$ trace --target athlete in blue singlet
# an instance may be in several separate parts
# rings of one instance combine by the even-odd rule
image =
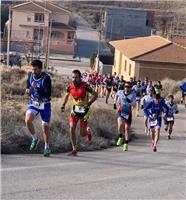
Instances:
[[[157,150],[157,144],[159,139],[160,133],[161,124],[162,120],[162,112],[167,113],[168,113],[169,109],[167,105],[166,106],[164,99],[159,95],[161,94],[157,94],[153,96],[153,101],[152,101],[146,106],[144,110],[145,114],[145,115],[149,117],[150,126],[152,133],[152,142],[151,146],[154,152],[158,151]]]
[[[129,82],[125,82],[124,89],[125,90],[119,90],[116,94],[114,101],[114,109],[117,109],[117,115],[118,131],[119,137],[117,143],[118,146],[123,144],[123,137],[122,130],[124,126],[124,131],[125,133],[123,149],[124,151],[128,151],[128,147],[129,131],[132,120],[132,107],[134,107],[136,103],[136,97],[135,93],[131,91],[131,83]]]
[[[169,112],[164,117],[165,131],[168,132],[168,139],[171,139],[172,129],[173,131],[174,120],[175,122],[174,114],[176,114],[180,111],[178,111],[178,107],[176,103],[174,103],[174,97],[173,95],[169,95],[168,97],[168,101],[166,101],[166,103],[169,108]]]
[[[153,90],[148,90],[149,93],[142,98],[141,101],[141,108],[144,109],[153,99]],[[145,131],[146,135],[150,135],[150,131],[148,123],[149,119],[149,118],[144,112],[144,119]]]
[[[143,89],[141,85],[141,81],[139,80],[138,79],[136,86],[135,84],[132,88],[132,92],[133,90],[136,94],[136,117],[139,117],[140,103],[141,98],[143,93],[142,94],[143,90]]]
[[[49,125],[51,114],[51,102],[50,104],[51,96],[51,80],[49,75],[44,72],[42,72],[42,62],[39,60],[33,60],[31,64],[32,68],[32,73],[29,74],[27,82],[27,86],[26,93],[30,98],[28,105],[28,107],[25,118],[25,122],[27,127],[31,134],[33,139],[30,148],[31,151],[37,149],[39,141],[39,137],[38,133],[35,132],[35,127],[34,129],[33,121],[36,115],[40,114],[42,121],[42,125],[43,135],[45,143],[44,156],[50,156],[51,151],[49,147]]]

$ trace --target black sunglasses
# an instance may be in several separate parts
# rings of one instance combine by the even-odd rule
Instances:
[[[123,87],[130,88],[132,87],[128,85],[126,85]]]

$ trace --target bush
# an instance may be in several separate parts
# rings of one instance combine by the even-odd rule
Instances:
[[[173,94],[175,99],[175,102],[178,102],[176,103],[180,102],[181,97],[181,93],[180,86],[181,81],[177,81],[170,79],[166,78],[168,79],[161,80],[163,81],[161,82],[163,87],[162,96],[166,98],[167,98],[169,94]]]

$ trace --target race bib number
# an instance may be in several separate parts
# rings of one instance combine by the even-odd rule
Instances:
[[[121,113],[121,117],[127,120],[129,119],[129,114],[127,113]]]
[[[37,101],[32,101],[32,106],[38,109],[43,110],[44,110],[44,103],[45,102],[41,103]]]
[[[172,117],[167,117],[167,122],[173,122],[174,120],[174,118]]]
[[[150,121],[150,126],[156,126],[157,124],[157,120],[154,120]]]
[[[140,101],[140,97],[136,97],[136,101]]]
[[[186,95],[186,92],[184,92],[184,95]]]
[[[107,86],[107,89],[111,89],[112,86]]]
[[[83,106],[75,106],[75,107],[74,111],[78,113],[85,113],[86,111],[85,107]]]

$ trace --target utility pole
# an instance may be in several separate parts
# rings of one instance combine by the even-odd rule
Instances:
[[[102,10],[100,10],[100,14],[99,29],[99,36],[98,45],[97,58],[98,62],[97,63],[97,71],[99,74],[100,68],[99,64],[100,54],[100,44],[101,40],[102,26]]]
[[[9,5],[9,13],[8,28],[7,43],[7,68],[9,65],[10,56],[9,58],[10,45],[10,36],[11,30],[10,32],[11,24],[11,8]]]
[[[49,66],[49,62],[50,50],[50,45],[51,37],[52,23],[52,19],[48,20],[50,21],[49,26],[49,28],[47,28],[47,42],[46,57],[46,64],[45,67],[46,65],[46,70],[47,70]]]

